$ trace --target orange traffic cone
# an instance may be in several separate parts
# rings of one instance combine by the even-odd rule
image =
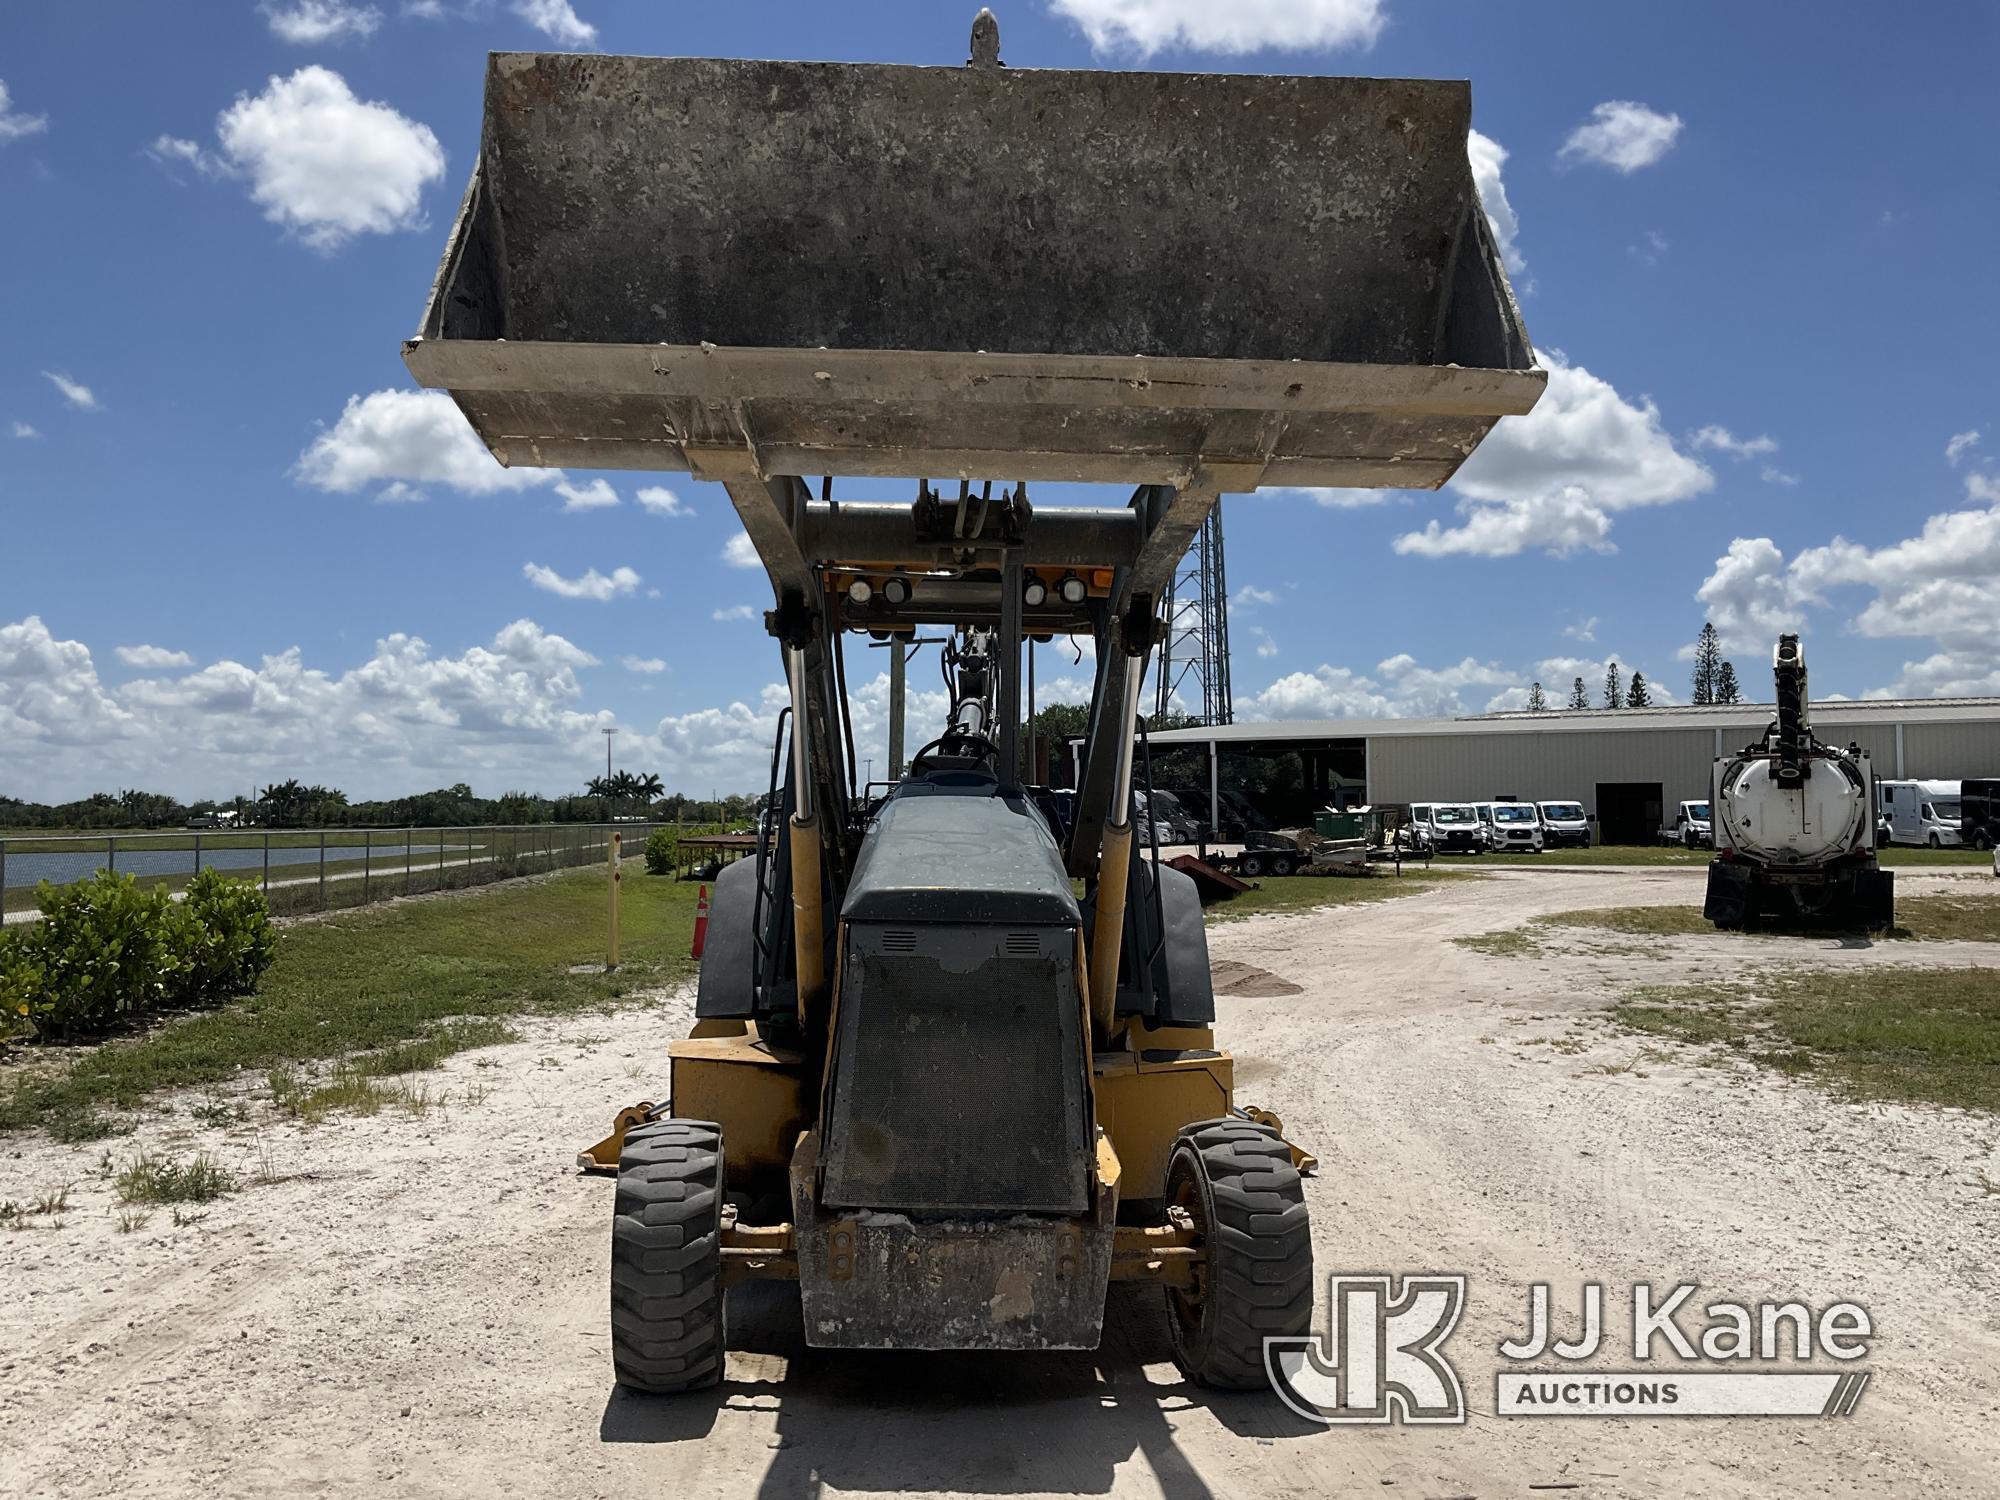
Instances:
[[[699,886],[691,954],[698,961],[703,955],[709,916],[709,898],[706,884]]]

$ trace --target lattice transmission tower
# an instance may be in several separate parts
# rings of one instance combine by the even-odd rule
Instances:
[[[1165,613],[1166,624],[1156,685],[1155,717],[1175,707],[1187,712],[1200,725],[1228,724],[1233,720],[1222,519],[1222,507],[1219,500],[1201,527],[1170,584]]]

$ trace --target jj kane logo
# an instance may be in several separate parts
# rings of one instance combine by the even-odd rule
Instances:
[[[1842,1300],[1815,1311],[1803,1301],[1697,1303],[1698,1286],[1683,1283],[1661,1292],[1641,1281],[1629,1293],[1630,1361],[1641,1368],[1583,1368],[1607,1349],[1604,1285],[1584,1284],[1573,1338],[1559,1336],[1547,1282],[1529,1287],[1526,1330],[1497,1346],[1504,1365],[1496,1376],[1495,1413],[1501,1416],[1844,1416],[1853,1413],[1871,1376],[1852,1365],[1868,1355],[1873,1323],[1864,1307]],[[1369,1274],[1335,1274],[1329,1278],[1330,1328],[1324,1338],[1271,1338],[1265,1344],[1266,1373],[1278,1394],[1297,1414],[1321,1423],[1463,1424],[1468,1415],[1460,1375],[1443,1349],[1467,1305],[1467,1277],[1455,1274]],[[1799,1364],[1824,1359],[1848,1368],[1800,1369]]]

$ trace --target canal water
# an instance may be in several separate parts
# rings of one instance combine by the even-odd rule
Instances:
[[[44,880],[60,886],[88,879],[108,865],[106,850],[74,852],[35,852],[16,843],[5,850],[5,888],[31,887]],[[154,849],[120,846],[116,852],[115,867],[119,873],[140,876],[192,875],[196,871],[194,849]],[[439,845],[419,842],[413,845],[328,846],[324,853],[328,863],[369,860],[387,874],[404,863],[406,852],[416,861],[437,861]],[[259,847],[204,847],[200,852],[200,867],[261,876],[266,852]],[[273,847],[268,854],[274,879],[282,873],[294,877],[317,868],[322,852],[317,845]],[[448,862],[482,858],[487,851],[485,844],[467,845],[447,842],[443,851]]]

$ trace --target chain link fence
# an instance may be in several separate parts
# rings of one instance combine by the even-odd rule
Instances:
[[[625,858],[639,857],[650,834],[663,825],[647,821],[621,821],[611,824],[496,825],[442,828],[349,828],[318,830],[234,830],[0,837],[0,908],[8,921],[32,920],[37,910],[36,889],[43,880],[58,886],[89,880],[106,869],[179,891],[203,868],[258,882],[275,914],[323,911],[427,892],[459,888],[607,861],[611,834],[620,834]]]

